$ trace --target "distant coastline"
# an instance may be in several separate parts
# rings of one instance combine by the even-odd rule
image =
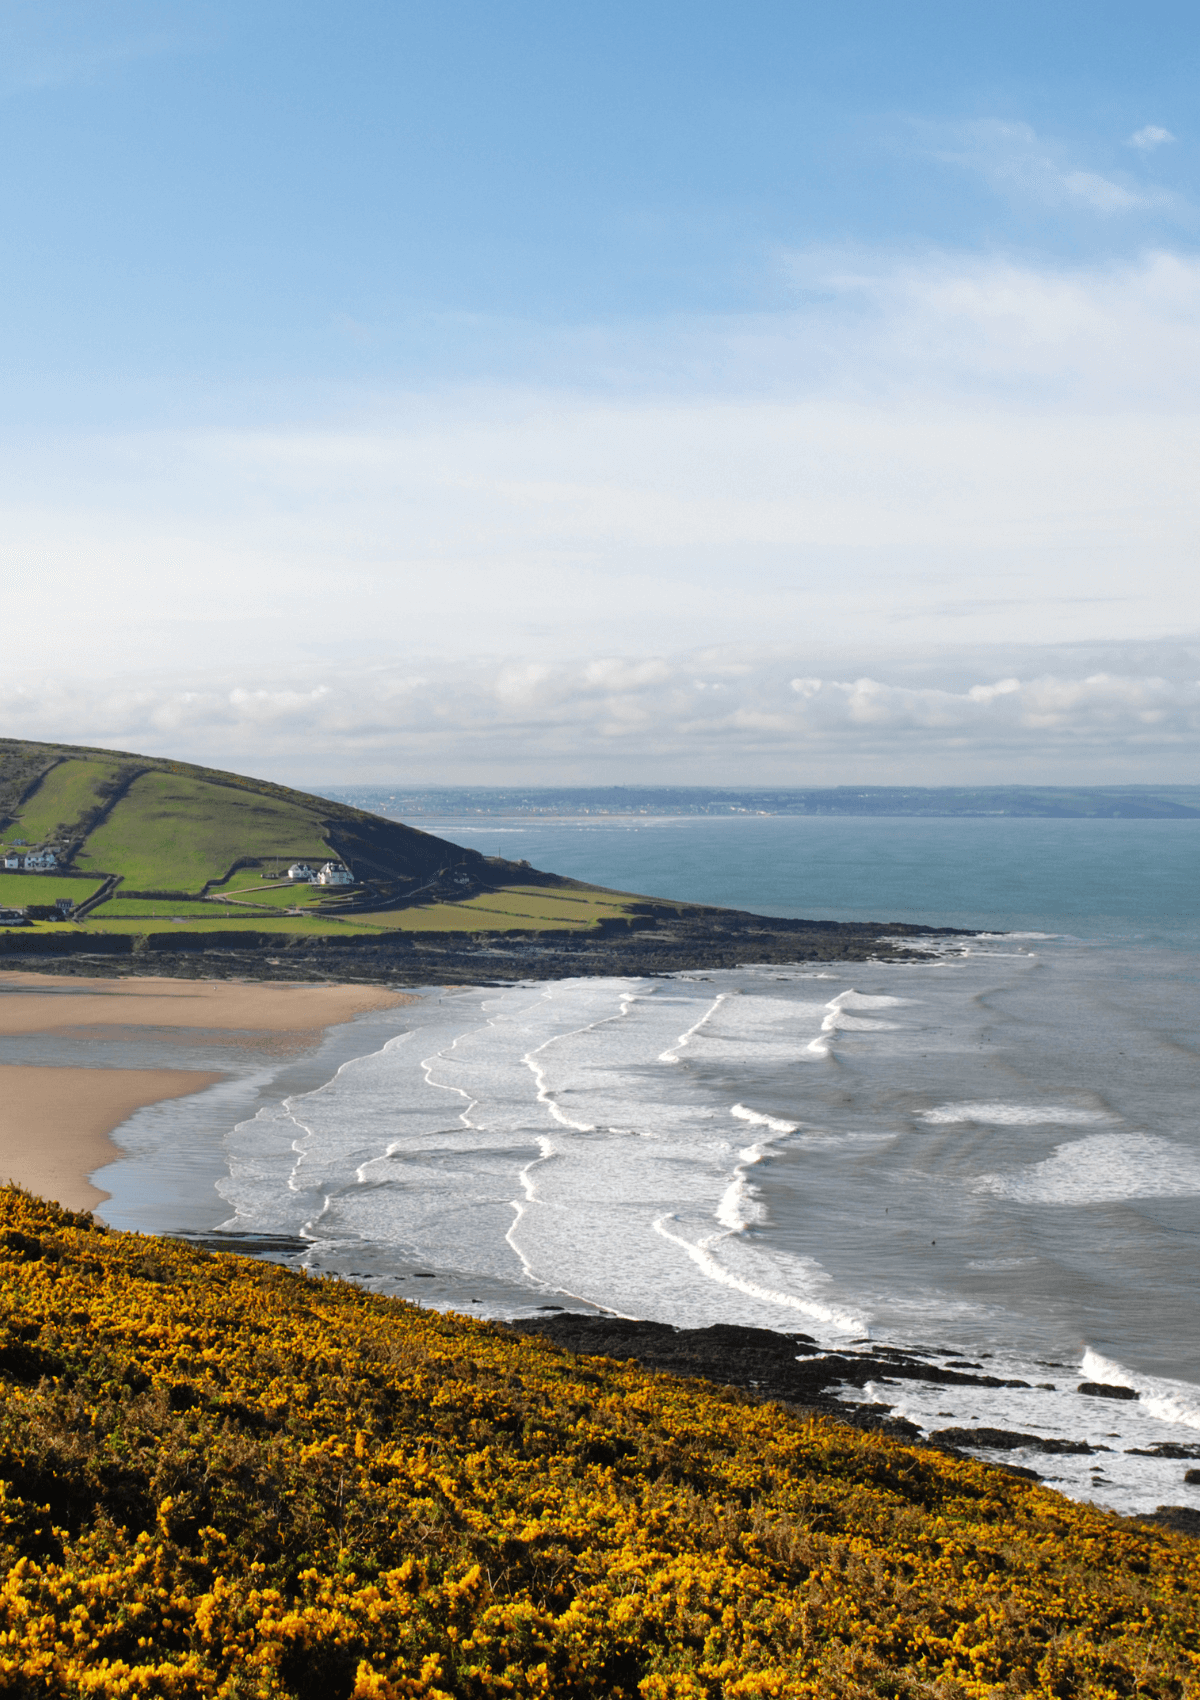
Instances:
[[[490,816],[570,817],[575,816],[808,815],[958,818],[1200,819],[1200,785],[901,787],[849,785],[828,788],[657,786],[559,787],[441,787],[361,786],[324,788],[322,794],[337,802],[396,819]]]

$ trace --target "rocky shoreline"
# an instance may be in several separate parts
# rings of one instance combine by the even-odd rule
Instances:
[[[933,941],[973,936],[964,930],[891,922],[844,922],[784,919],[716,908],[679,909],[647,903],[633,921],[605,922],[596,933],[397,933],[388,937],[324,938],[245,933],[227,941],[183,930],[145,935],[0,934],[0,957],[14,968],[68,975],[151,975],[160,977],[342,982],[396,985],[473,984],[595,976],[636,976],[735,968],[749,964],[908,962],[924,960]]]
[[[834,1388],[912,1380],[948,1385],[1000,1388],[1027,1388],[1030,1383],[992,1376],[948,1350],[913,1351],[862,1340],[846,1351],[827,1351],[810,1335],[723,1324],[687,1330],[664,1323],[566,1311],[547,1305],[545,1315],[514,1320],[505,1326],[520,1336],[540,1336],[572,1354],[634,1361],[643,1368],[724,1385],[751,1399],[780,1403],[796,1413],[833,1418],[856,1429],[876,1432],[955,1457],[968,1458],[976,1451],[1021,1450],[1053,1456],[1108,1451],[1084,1441],[983,1427],[938,1429],[925,1435],[917,1425],[893,1414],[890,1405],[839,1399]],[[1200,1512],[1185,1506],[1164,1505],[1138,1519],[1200,1538]],[[1084,1382],[1077,1391],[1095,1397],[1122,1400],[1132,1396],[1128,1388]],[[1164,1443],[1152,1455],[1200,1459],[1200,1449]],[[1035,1481],[1043,1478],[1032,1468],[989,1460],[991,1467]]]

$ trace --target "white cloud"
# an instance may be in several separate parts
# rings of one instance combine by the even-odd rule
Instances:
[[[1066,159],[1063,147],[1041,136],[1027,123],[988,119],[948,126],[919,126],[917,130],[928,138],[933,155],[944,162],[977,173],[999,191],[1051,207],[1084,209],[1105,215],[1181,208],[1179,198],[1169,190],[1131,180],[1125,181],[1076,166]],[[1130,140],[1144,152],[1169,136],[1148,126],[1138,137],[1154,136],[1155,140]]]
[[[1199,631],[1200,260],[1160,250],[1119,266],[1052,267],[952,255],[790,255],[800,304],[784,313],[652,327],[641,352],[627,329],[622,364],[658,361],[655,392],[606,394],[600,384],[379,397],[348,422],[19,442],[0,457],[1,723],[15,733],[169,750],[226,765],[312,774],[440,779],[576,775],[774,779],[904,773],[1128,777],[1152,758],[1157,779],[1190,777],[1194,760],[1194,662],[1182,670],[1130,652],[1126,641]]]
[[[847,679],[796,673],[796,652],[738,647],[687,653],[505,665],[464,659],[414,677],[392,664],[325,668],[319,680],[268,676],[230,682],[145,680],[126,687],[40,679],[0,690],[0,712],[9,735],[51,737],[189,758],[311,785],[353,781],[530,783],[563,779],[696,783],[971,782],[1025,778],[1057,783],[1176,778],[1178,763],[1193,771],[1200,744],[1200,647],[1176,655],[1173,674],[1135,671],[1146,659],[1127,649],[1107,658],[1127,670],[1081,671],[1087,656],[1026,651],[1027,674],[969,678],[985,657],[959,657],[960,683],[909,683],[914,663],[878,658],[880,675]]]
[[[1147,125],[1130,135],[1128,144],[1142,151],[1150,152],[1161,145],[1175,140],[1171,132],[1159,126]]]

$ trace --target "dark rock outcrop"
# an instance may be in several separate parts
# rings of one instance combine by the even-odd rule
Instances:
[[[919,1426],[891,1415],[890,1405],[838,1399],[835,1388],[908,1380],[992,1387],[1025,1387],[1028,1383],[946,1369],[916,1353],[884,1346],[867,1351],[823,1352],[810,1335],[778,1333],[769,1329],[716,1325],[700,1329],[677,1329],[668,1324],[573,1312],[560,1312],[516,1320],[508,1325],[517,1333],[545,1336],[562,1348],[581,1354],[636,1360],[642,1367],[733,1386],[755,1396],[811,1410],[824,1411],[853,1426],[877,1429],[910,1440],[921,1436]]]
[[[973,1428],[949,1428],[930,1432],[929,1440],[962,1449],[1009,1450],[1024,1448],[1050,1454],[1066,1454],[1079,1455],[1112,1450],[1103,1446],[1092,1446],[1086,1442],[1042,1437],[1033,1434],[983,1427]]]
[[[1078,1385],[1076,1391],[1084,1396],[1121,1400],[1137,1400],[1139,1396],[1136,1390],[1123,1385],[1085,1382]]]

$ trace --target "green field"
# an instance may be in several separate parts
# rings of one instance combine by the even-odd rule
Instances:
[[[207,910],[204,917],[189,915],[165,905],[160,917],[106,918],[91,925],[87,923],[71,928],[69,924],[48,923],[38,931],[71,930],[77,934],[107,934],[162,935],[174,932],[236,938],[237,933],[299,933],[313,937],[344,936],[352,929],[335,922],[306,917],[269,916],[231,921],[220,918],[210,920]],[[360,930],[367,933],[379,933],[379,927],[363,926]],[[181,916],[178,924],[172,923],[173,914]]]
[[[204,920],[220,920],[227,912],[225,907],[197,900],[168,898],[156,899],[124,899],[120,897],[106,901],[90,911],[83,924],[102,929],[111,921],[129,919],[171,919],[192,917]],[[234,910],[232,914],[246,913]]]
[[[17,907],[68,897],[77,903],[96,893],[100,876],[115,878],[116,888],[100,908],[69,929],[76,935],[187,930],[229,939],[241,932],[281,932],[330,937],[401,932],[589,932],[605,918],[623,915],[635,899],[591,888],[469,849],[359,809],[272,783],[153,757],[0,738],[0,836],[0,842],[53,843],[71,875],[0,875],[0,903]],[[278,876],[294,861],[345,861],[359,882],[349,889],[283,884]],[[34,923],[30,936],[60,924]]]
[[[94,812],[102,801],[98,788],[115,782],[122,764],[119,760],[69,759],[52,769],[4,830],[3,840],[7,846],[19,838],[32,845],[57,840]]]
[[[83,866],[105,872],[120,871],[126,884],[136,889],[169,889],[199,893],[208,881],[222,879],[240,857],[280,857],[328,860],[330,853],[314,815],[282,801],[181,775],[149,772],[133,782],[125,802],[89,839],[78,860]]]
[[[329,890],[301,884],[293,886],[274,886],[264,882],[256,882],[256,886],[248,885],[236,889],[223,886],[212,895],[217,898],[230,897],[229,910],[250,914],[249,905],[260,905],[273,910],[307,906],[319,901],[318,892],[322,898],[332,895]]]
[[[531,887],[503,888],[457,902],[441,902],[388,910],[352,911],[342,915],[283,916],[279,910],[316,904],[320,888],[271,886],[259,881],[257,891],[249,884],[238,889],[252,892],[264,908],[250,908],[248,900],[232,903],[182,898],[111,898],[90,913],[83,924],[90,931],[151,931],[146,922],[196,924],[228,930],[272,930],[281,922],[303,923],[303,931],[345,935],[346,930],[428,932],[588,931],[601,919],[626,913],[629,901],[609,892]]]
[[[456,902],[439,902],[390,911],[376,911],[352,917],[382,927],[404,931],[527,931],[560,930],[585,931],[594,928],[599,920],[625,914],[633,900],[605,891],[593,891],[587,888],[564,890],[522,886],[487,892]]]
[[[23,907],[28,904],[50,904],[61,898],[66,898],[77,904],[83,902],[99,888],[99,880],[72,878],[54,874],[0,873],[0,905]]]

